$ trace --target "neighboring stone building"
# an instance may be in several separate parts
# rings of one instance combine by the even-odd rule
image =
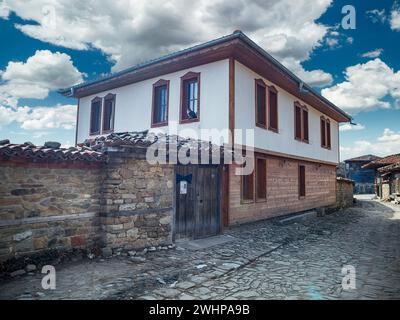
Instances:
[[[0,274],[5,271],[2,265],[8,261],[17,266],[16,259],[34,255],[65,252],[81,249],[97,253],[111,254],[122,250],[133,250],[154,247],[165,248],[173,243],[176,238],[197,238],[221,233],[223,228],[233,224],[262,218],[251,204],[247,204],[247,211],[239,210],[237,205],[238,193],[227,202],[225,191],[227,183],[231,183],[232,189],[238,192],[239,177],[229,173],[223,161],[218,165],[150,164],[145,153],[157,142],[166,142],[166,157],[173,158],[178,153],[196,149],[212,153],[218,150],[219,161],[224,160],[226,155],[233,156],[232,151],[196,140],[172,138],[166,135],[158,136],[145,132],[134,133],[115,133],[97,138],[80,147],[65,149],[53,143],[40,147],[29,144],[11,144],[7,141],[0,142],[0,178],[2,182],[0,188]],[[337,208],[348,206],[352,201],[352,184],[345,179],[330,185],[330,178],[335,170],[328,170],[315,164],[308,164],[307,176],[314,181],[311,186],[307,207],[298,206],[295,199],[290,203],[281,202],[278,210],[274,211],[274,216],[307,209],[324,207]],[[277,168],[283,166],[289,171],[298,170],[295,163],[270,158],[267,166],[273,174]],[[296,181],[271,176],[269,182],[277,178],[290,192],[297,189]],[[324,177],[323,183],[318,181],[317,176]],[[319,200],[329,193],[329,197],[324,201]],[[263,205],[268,209],[268,202]]]
[[[385,200],[398,200],[400,196],[400,154],[394,154],[368,163],[363,166],[364,169],[373,169],[376,171],[375,184],[375,192],[378,198]]]
[[[343,170],[340,171],[343,177],[353,180],[355,182],[354,191],[355,194],[375,194],[375,178],[376,172],[374,168],[363,168],[364,165],[373,161],[381,158],[373,155],[365,155],[350,159],[344,161],[345,164],[344,169],[344,177],[343,174]]]

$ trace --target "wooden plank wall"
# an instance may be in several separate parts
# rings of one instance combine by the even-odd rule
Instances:
[[[241,176],[235,175],[235,165],[230,165],[229,176],[229,225],[258,220],[311,209],[324,206],[329,206],[335,204],[336,200],[336,167],[332,165],[321,164],[269,156],[265,156],[267,160],[267,199],[263,201],[255,201],[251,203],[242,203],[241,198]],[[298,191],[298,164],[305,165],[306,185],[306,197],[299,200]]]

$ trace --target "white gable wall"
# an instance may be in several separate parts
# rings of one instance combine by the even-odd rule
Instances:
[[[338,123],[331,118],[331,151],[321,147],[320,122],[320,118],[323,114],[279,87],[274,85],[278,92],[278,123],[279,133],[272,132],[255,126],[255,79],[263,79],[268,86],[273,84],[240,63],[236,61],[235,68],[235,128],[239,129],[254,128],[255,132],[255,147],[260,149],[308,158],[335,163],[339,162],[338,148],[339,143],[338,138]],[[309,111],[309,144],[301,142],[294,139],[294,101],[299,101],[307,106]]]

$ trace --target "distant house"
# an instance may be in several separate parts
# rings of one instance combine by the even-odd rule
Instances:
[[[354,193],[357,194],[371,194],[375,193],[375,182],[376,170],[373,168],[363,168],[363,166],[373,161],[378,160],[381,158],[374,155],[366,155],[350,159],[344,161],[345,165],[344,168],[345,178],[349,178],[355,182]]]
[[[364,165],[363,168],[364,169],[376,170],[375,183],[375,192],[378,197],[383,200],[388,200],[400,197],[400,154],[395,154],[376,160],[372,161]]]

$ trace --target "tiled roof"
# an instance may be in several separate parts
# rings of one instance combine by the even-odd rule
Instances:
[[[378,168],[393,164],[400,162],[400,154],[395,154],[370,162],[363,166],[363,168]]]
[[[362,156],[361,156],[345,160],[345,162],[365,161],[369,161],[369,162],[381,159],[382,158],[374,155],[364,155]]]
[[[30,143],[18,144],[5,143],[0,145],[0,160],[17,159],[28,159],[40,161],[40,160],[61,161],[73,161],[96,162],[102,162],[106,160],[106,156],[102,152],[97,152],[86,147],[57,148],[44,146],[36,146]]]
[[[143,131],[141,132],[134,132],[112,133],[108,135],[98,137],[92,140],[86,140],[83,145],[89,147],[94,150],[101,151],[107,151],[107,147],[131,147],[146,148],[156,143],[160,143],[160,149],[165,143],[165,146],[175,146],[178,151],[182,148],[189,148],[193,150],[197,149],[201,151],[208,151],[220,149],[221,155],[225,152],[233,153],[230,150],[206,141],[184,138],[175,135],[161,134],[156,134],[152,132]],[[173,149],[169,148],[169,152]]]
[[[400,171],[400,160],[399,162],[386,166],[380,168],[377,170],[381,173],[388,173],[392,171]]]

